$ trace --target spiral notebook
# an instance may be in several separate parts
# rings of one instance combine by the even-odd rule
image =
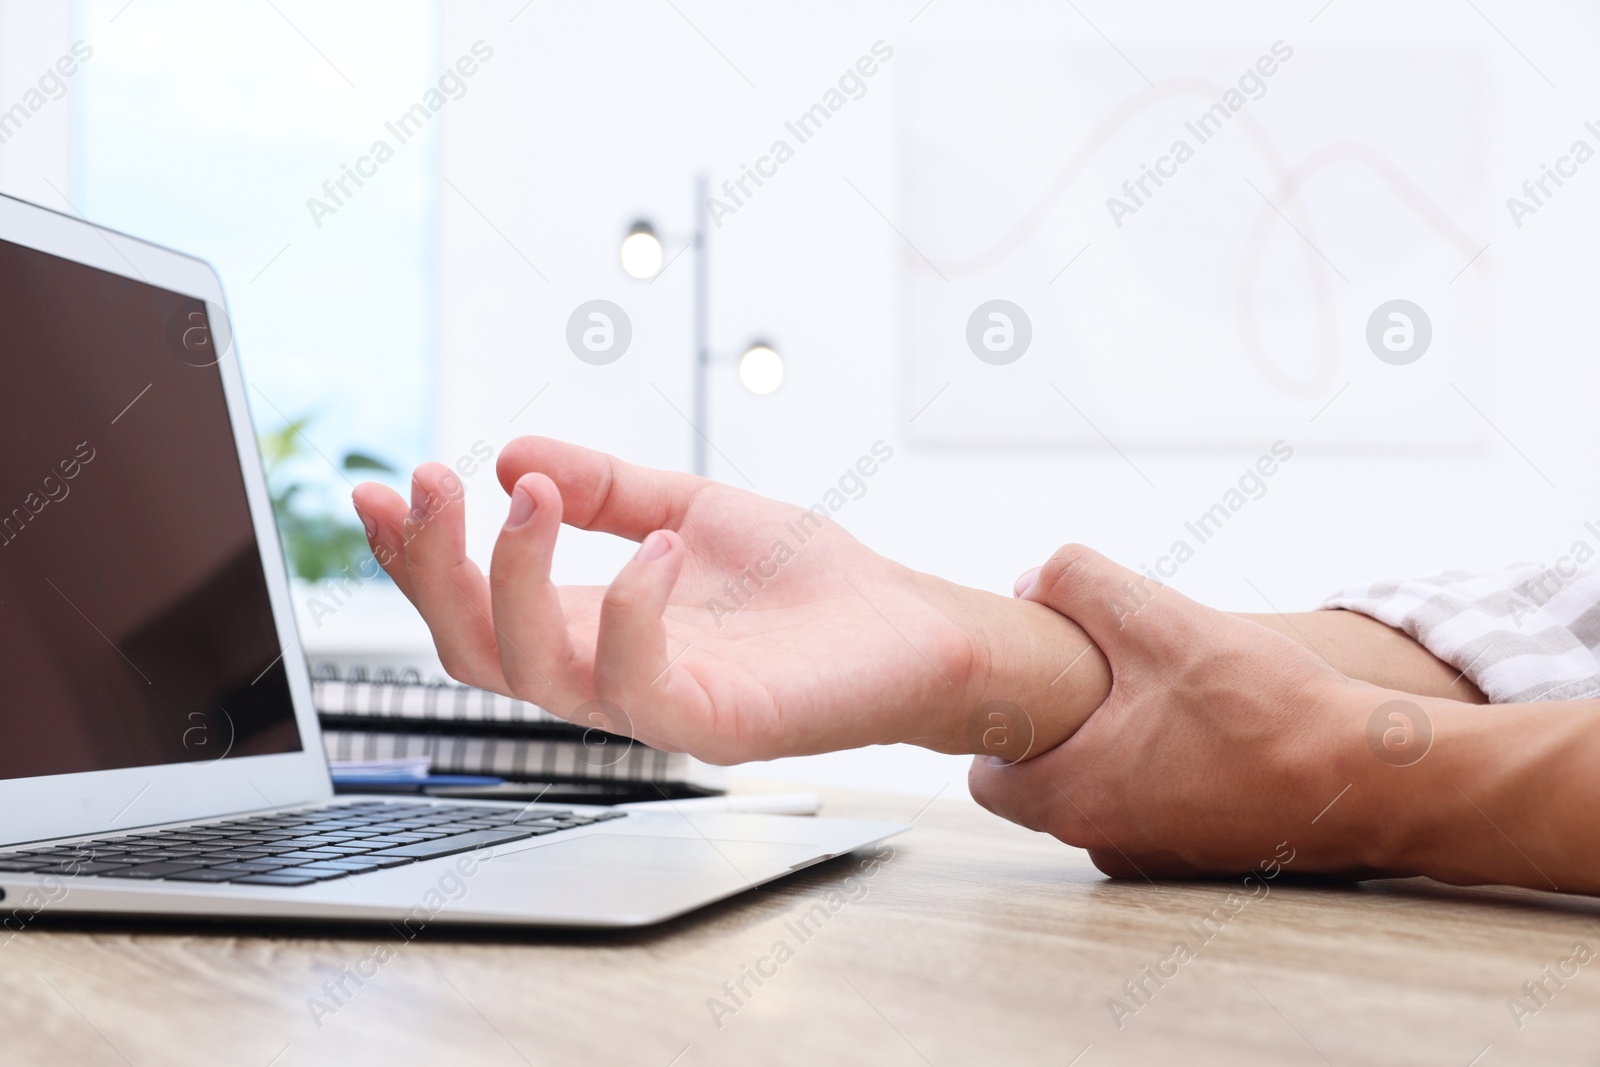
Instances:
[[[593,736],[560,740],[481,735],[364,730],[328,729],[324,731],[325,748],[331,761],[427,759],[432,774],[491,775],[518,781],[615,781],[621,783],[674,783],[709,790],[721,784],[718,777],[704,772],[716,770],[685,754],[664,752],[627,739],[609,738],[597,744]]]
[[[632,798],[655,785],[677,795],[719,792],[724,788],[724,770],[681,753],[670,753],[561,719],[537,705],[461,684],[416,666],[321,658],[311,662],[314,701],[323,726],[324,744],[330,761],[427,758],[433,773],[491,775],[519,782],[582,783]]]

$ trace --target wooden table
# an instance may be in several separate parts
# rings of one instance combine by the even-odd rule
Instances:
[[[273,1064],[629,1064],[644,1067],[785,1064],[1230,1064],[1432,1064],[1453,1067],[1600,1062],[1600,958],[1577,970],[1538,1010],[1514,1021],[1508,998],[1535,1006],[1521,987],[1570,957],[1577,942],[1600,952],[1600,901],[1520,891],[1454,889],[1419,880],[1340,886],[1273,881],[1270,894],[1230,908],[1224,901],[1239,884],[1112,882],[1097,874],[1083,853],[998,820],[964,801],[931,803],[869,878],[858,871],[859,857],[836,860],[660,928],[625,934],[430,931],[402,946],[388,928],[168,926],[41,919],[0,947],[3,1064]],[[314,1022],[311,1002],[331,979],[388,949],[393,955],[331,1013]],[[910,819],[922,804],[913,798],[830,793],[828,813]],[[1142,981],[1149,994],[1132,999],[1122,984]],[[1193,948],[1193,959],[1173,960],[1175,942]]]

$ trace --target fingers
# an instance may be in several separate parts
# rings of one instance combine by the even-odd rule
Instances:
[[[1036,758],[1013,764],[983,756],[975,757],[969,771],[969,791],[979,804],[996,815],[1033,830],[1049,834],[1072,846],[1090,849],[1117,848],[1107,831],[1131,842],[1133,835],[1115,807],[1107,807],[1105,791],[1085,782],[1093,778],[1096,769],[1072,758],[1065,750],[1071,743]]]
[[[703,478],[631,465],[600,452],[546,438],[529,436],[515,439],[503,448],[497,462],[497,474],[508,493],[522,476],[533,471],[547,475],[559,489],[566,522],[584,529],[601,531],[639,541],[656,529],[677,529],[692,498],[709,483]]]
[[[1113,849],[1091,848],[1087,849],[1091,862],[1103,873],[1113,878],[1123,879],[1190,878],[1206,873],[1177,853],[1167,850],[1132,855]]]
[[[665,677],[670,665],[663,615],[684,563],[685,551],[677,533],[659,530],[648,534],[635,556],[623,568],[605,594],[601,608],[594,680],[596,697],[618,706],[631,716],[646,713],[653,727],[674,733],[671,717],[677,687],[673,679]]]
[[[1161,632],[1176,604],[1188,602],[1152,577],[1121,567],[1098,553],[1081,545],[1068,545],[1058,550],[1044,565],[1018,578],[1016,596],[1041,603],[1068,617],[1082,627],[1109,658],[1136,643],[1149,648],[1152,634]],[[1129,623],[1140,616],[1144,624],[1134,630]]]
[[[502,692],[507,688],[500,670],[497,638],[492,621],[490,590],[486,578],[465,553],[464,487],[453,471],[438,462],[418,466],[412,481],[412,506],[403,523],[404,567],[409,578],[411,599],[429,626],[443,666],[450,675],[463,683]]]
[[[1021,575],[1014,584],[1014,597],[1021,598],[1031,590],[1036,582],[1042,568],[1038,567],[1033,567]]]
[[[1009,764],[1004,761],[986,756],[975,756],[969,770],[969,790],[974,800],[997,816],[1037,832],[1054,833],[1052,825],[1062,800],[1050,787],[1048,775],[1040,775],[1037,770],[1048,755],[1020,764]]]
[[[409,508],[401,497],[386,486],[368,482],[356,487],[352,496],[353,505],[362,524],[375,559],[408,599],[413,600],[410,578],[405,566],[403,530]]]
[[[495,624],[498,629],[500,667],[514,694],[558,713],[569,713],[585,699],[583,683],[574,674],[574,653],[556,586],[550,580],[553,555],[563,515],[563,500],[554,482],[543,474],[524,474],[512,487],[509,513],[492,555],[490,582]]]

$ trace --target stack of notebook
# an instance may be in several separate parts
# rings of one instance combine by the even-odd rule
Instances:
[[[506,786],[454,789],[453,795],[542,795],[545,799],[602,803],[709,794],[722,790],[721,770],[683,754],[662,752],[635,741],[564,721],[535,705],[424,674],[415,667],[373,667],[330,659],[312,660],[313,693],[330,762],[427,759],[431,774],[492,776],[506,780]]]

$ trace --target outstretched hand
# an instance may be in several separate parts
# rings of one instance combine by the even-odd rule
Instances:
[[[650,745],[724,763],[905,741],[948,752],[987,752],[1013,759],[1057,745],[1098,705],[1108,681],[1102,659],[1075,625],[1045,607],[955,585],[881,558],[823,515],[693,476],[636,467],[593,450],[528,436],[505,446],[496,468],[511,500],[487,576],[465,555],[465,502],[460,481],[442,464],[426,464],[415,471],[411,504],[380,484],[361,485],[354,498],[377,559],[425,618],[447,672],[462,682],[533,702],[564,718],[634,736]],[[641,541],[641,547],[608,587],[556,587],[550,577],[561,524]],[[992,727],[998,701],[1028,720]],[[1066,683],[1051,685],[1081,655]]]

